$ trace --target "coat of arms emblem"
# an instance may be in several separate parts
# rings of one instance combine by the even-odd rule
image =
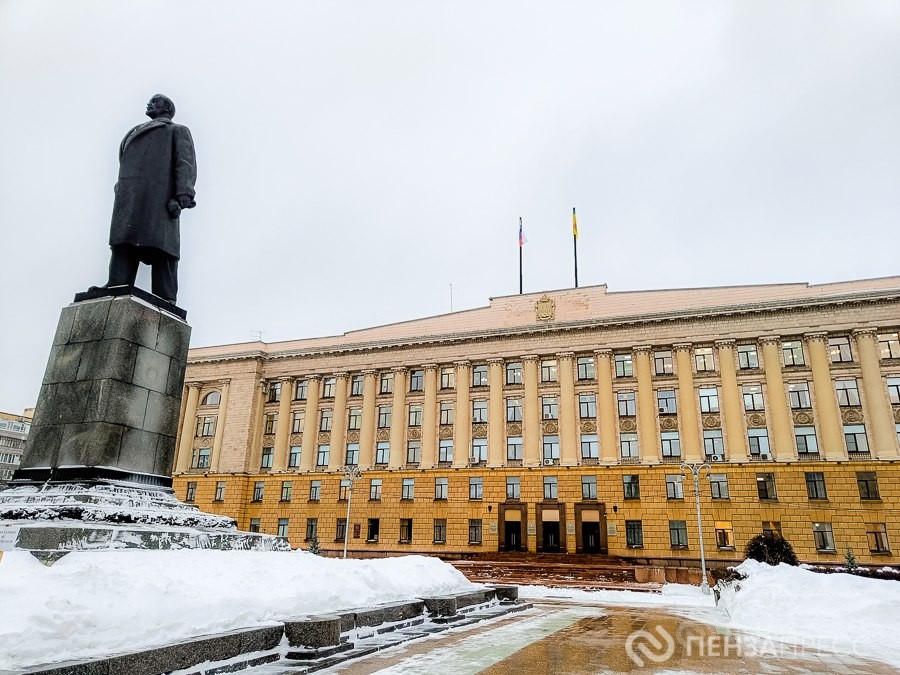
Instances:
[[[545,294],[535,303],[535,313],[536,321],[540,321],[544,322],[549,321],[553,321],[555,317],[555,302]]]

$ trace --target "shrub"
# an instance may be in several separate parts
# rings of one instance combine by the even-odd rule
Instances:
[[[317,535],[312,540],[308,549],[307,550],[311,553],[315,555],[320,555],[320,548],[319,541]]]
[[[745,559],[751,559],[771,565],[776,565],[780,563],[784,563],[795,566],[800,563],[790,543],[775,531],[769,531],[758,535],[749,541],[745,550]]]
[[[845,559],[846,567],[850,570],[856,570],[859,566],[857,559],[851,547],[847,547],[845,555]]]

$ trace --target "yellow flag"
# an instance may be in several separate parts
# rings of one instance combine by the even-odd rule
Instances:
[[[576,211],[573,206],[572,221],[572,231],[573,235],[577,240],[578,236],[578,229],[576,215]]]

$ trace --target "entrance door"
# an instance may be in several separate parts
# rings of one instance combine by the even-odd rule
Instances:
[[[543,552],[556,553],[560,552],[560,525],[558,521],[543,521],[542,526]]]
[[[518,551],[522,550],[521,523],[520,521],[506,521],[504,525],[504,547],[506,551]]]
[[[600,522],[582,522],[582,544],[584,553],[598,553],[601,551],[600,540]]]

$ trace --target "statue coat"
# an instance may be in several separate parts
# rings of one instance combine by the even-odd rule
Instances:
[[[111,246],[124,244],[157,249],[177,259],[180,255],[179,218],[171,215],[167,207],[169,202],[178,195],[190,195],[193,203],[196,165],[193,143],[189,129],[163,116],[129,130],[121,144],[119,154],[120,166],[115,196],[109,242]]]

